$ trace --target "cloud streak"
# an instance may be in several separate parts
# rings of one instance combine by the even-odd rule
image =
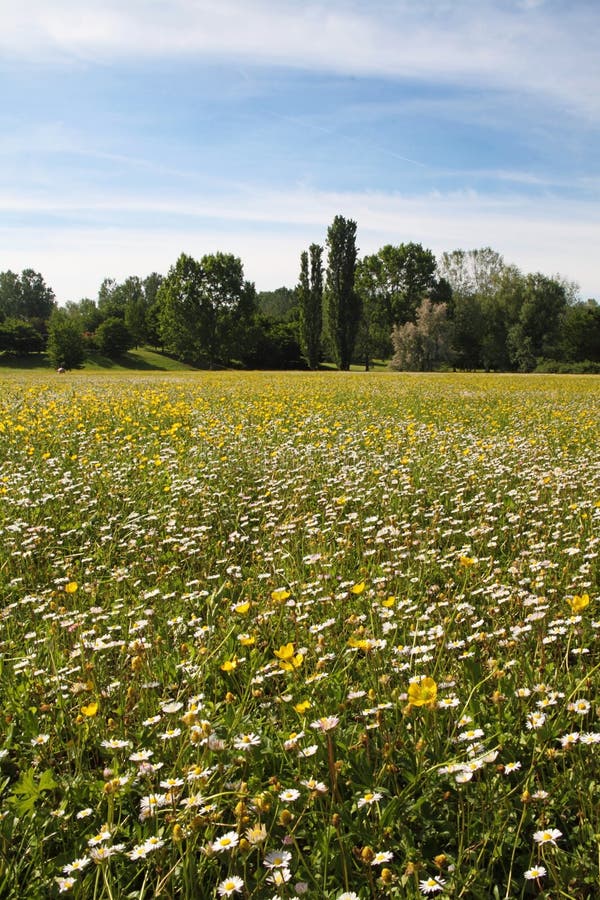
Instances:
[[[62,299],[77,299],[83,293],[94,295],[104,276],[123,278],[134,272],[144,274],[155,268],[166,271],[182,250],[198,256],[221,249],[241,255],[247,274],[262,289],[295,284],[300,253],[311,241],[324,242],[328,224],[338,212],[358,220],[360,253],[374,252],[383,244],[418,240],[438,253],[458,247],[469,248],[489,244],[504,254],[505,258],[529,271],[558,272],[581,283],[584,295],[600,295],[600,286],[594,261],[600,227],[600,212],[586,204],[571,202],[568,207],[552,198],[525,204],[519,195],[496,198],[465,191],[411,197],[377,192],[323,192],[298,188],[280,192],[248,187],[214,199],[201,195],[177,198],[93,195],[42,201],[37,196],[4,196],[0,201],[2,213],[23,216],[20,229],[1,232],[0,269],[7,267],[2,257],[13,260],[12,265],[35,265],[45,272]],[[53,226],[27,223],[27,213],[52,217]],[[143,232],[134,224],[137,219],[145,221]]]
[[[600,11],[596,4],[575,0],[565,10],[552,4],[493,3],[488,0],[463,0],[450,4],[436,0],[360,3],[277,0],[156,0],[151,5],[145,0],[91,0],[84,4],[70,0],[31,0],[18,5],[4,1],[0,50],[5,57],[104,63],[112,59],[187,57],[240,62],[264,66],[282,66],[349,74],[428,81],[442,78],[456,83],[534,95],[598,122],[600,118],[600,59],[597,46]]]
[[[0,0],[0,93],[3,131],[0,149],[0,269],[32,266],[43,272],[62,301],[95,294],[103,277],[167,270],[182,250],[198,256],[219,249],[237,253],[260,289],[295,284],[300,252],[312,241],[324,242],[328,224],[338,212],[358,220],[360,252],[374,252],[383,244],[416,240],[437,252],[489,244],[526,271],[558,272],[581,283],[584,296],[600,295],[595,263],[600,222],[597,203],[600,179],[595,149],[600,133],[600,56],[596,49],[600,7],[591,0],[475,0],[305,0],[88,0],[86,4],[72,0]]]

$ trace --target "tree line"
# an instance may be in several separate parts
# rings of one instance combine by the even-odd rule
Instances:
[[[342,371],[357,363],[369,369],[375,360],[391,360],[392,369],[429,371],[442,367],[512,371],[600,371],[600,307],[594,300],[580,301],[577,286],[557,276],[521,272],[490,248],[446,252],[437,261],[433,252],[414,242],[384,246],[376,253],[359,258],[356,222],[337,215],[328,229],[324,246],[314,242],[300,254],[297,286],[259,293],[245,277],[240,258],[221,252],[195,259],[183,253],[165,276],[155,272],[143,279],[133,275],[121,283],[105,278],[95,300],[86,298],[60,306],[41,275],[28,268],[18,275],[10,271],[0,273],[0,350],[9,355],[46,351],[54,366],[76,367],[91,353],[118,357],[135,347],[149,345],[198,367],[317,368],[325,361],[333,361]]]

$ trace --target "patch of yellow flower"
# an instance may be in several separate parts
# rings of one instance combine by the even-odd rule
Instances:
[[[250,601],[246,601],[233,605],[232,610],[239,615],[243,615],[247,614],[250,608]]]
[[[584,593],[583,595],[576,595],[572,597],[567,597],[566,601],[569,605],[573,613],[579,613],[588,606],[590,602],[590,598],[588,594]]]
[[[360,650],[366,653],[372,648],[372,644],[371,640],[363,638],[358,638],[352,637],[347,642],[349,647]]]
[[[238,661],[235,655],[232,659],[224,661],[220,666],[221,670],[228,673],[236,669],[238,664]]]
[[[273,652],[278,659],[280,668],[286,671],[292,671],[300,667],[303,662],[303,658],[302,654],[295,654],[294,644],[290,642],[278,648],[280,649]]]
[[[409,703],[413,706],[431,706],[435,703],[437,696],[437,684],[432,677],[426,676],[421,681],[410,683],[408,691],[408,697]]]

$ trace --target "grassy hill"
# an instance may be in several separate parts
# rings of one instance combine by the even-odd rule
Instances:
[[[96,353],[88,357],[80,369],[86,371],[191,371],[192,367],[157,351],[146,348],[140,348],[128,352],[118,359],[114,360]],[[49,370],[53,368],[44,352],[20,357],[15,357],[0,353],[0,367],[6,369],[35,370]]]

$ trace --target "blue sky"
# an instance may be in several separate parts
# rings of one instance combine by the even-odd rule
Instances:
[[[0,0],[0,270],[30,267],[42,272],[61,302],[95,295],[103,278],[166,272],[182,251],[198,257],[217,250],[238,254],[259,290],[297,283],[300,253],[313,241],[324,243],[328,225],[337,213],[357,220],[360,254],[374,252],[384,244],[417,241],[436,252],[491,246],[525,271],[559,274],[580,284],[582,297],[600,297],[600,4],[595,0],[371,0],[77,0]]]

